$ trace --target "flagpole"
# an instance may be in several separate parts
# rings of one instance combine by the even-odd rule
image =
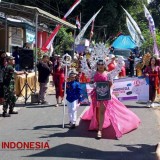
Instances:
[[[89,41],[91,44],[91,37],[92,39],[91,33],[92,35],[91,31],[92,33],[92,26],[93,24],[91,26],[90,37]],[[91,22],[93,23],[93,21]]]
[[[74,29],[74,37],[73,50],[73,57],[71,58],[74,58],[75,48],[75,43],[76,33],[76,29]]]
[[[81,25],[81,11],[80,13],[80,27]],[[81,31],[81,28],[78,30]]]
[[[67,65],[65,65],[65,80],[64,93],[64,99],[63,112],[63,117],[62,128],[64,128],[65,115],[65,111],[66,99],[66,85],[67,81],[66,83],[67,79]]]
[[[91,40],[93,36],[94,24],[94,19],[92,22],[90,35],[90,42],[91,44]]]
[[[106,42],[106,32],[105,31],[106,31],[104,27],[104,42],[105,44]]]
[[[62,56],[62,60],[63,64],[65,67],[65,79],[64,94],[64,98],[63,113],[62,128],[64,128],[65,116],[65,112],[66,98],[66,92],[67,78],[67,67],[71,65],[72,58],[67,52],[66,54]]]

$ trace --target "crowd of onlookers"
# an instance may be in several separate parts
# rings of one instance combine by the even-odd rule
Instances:
[[[129,66],[129,75],[126,75],[126,65],[122,66],[121,71],[114,79],[123,78],[127,76],[131,77],[138,76],[144,76],[149,78],[149,100],[148,107],[150,106],[154,107],[154,101],[156,96],[156,92],[158,95],[160,92],[159,88],[160,84],[159,77],[160,79],[160,69],[159,64],[160,60],[159,60],[157,55],[152,55],[148,53],[147,53],[142,57],[141,58],[139,54],[136,55],[135,56],[133,52],[131,52],[129,58],[128,56]],[[51,73],[53,77],[53,81],[55,86],[56,92],[56,96],[57,102],[56,106],[58,106],[63,100],[63,86],[65,79],[65,73],[64,68],[62,64],[62,59],[60,55],[54,54],[53,55],[49,60],[49,56],[48,59],[48,63],[52,66]],[[89,83],[90,79],[87,77],[85,75],[81,70],[81,58],[82,60],[84,55],[89,59],[91,53],[87,52],[84,54],[82,53],[78,54],[75,53],[70,67],[68,67],[68,70],[75,70],[76,72],[76,79],[81,83]],[[107,69],[109,72],[115,69],[117,64],[117,58],[113,53],[109,56],[111,59],[111,61]],[[87,62],[89,68],[91,62],[88,60]],[[136,58],[140,59],[139,60],[138,63],[136,62]],[[106,62],[108,59],[108,57],[106,57]]]
[[[55,86],[56,96],[56,107],[63,103],[64,91],[65,74],[65,70],[63,65],[61,56],[53,53],[51,57],[45,53],[38,61],[36,65],[38,70],[38,80],[40,88],[39,93],[39,102],[42,104],[48,104],[45,98],[48,86],[49,76],[52,75],[53,79],[53,85]],[[149,87],[149,99],[148,106],[152,106],[156,96],[156,93],[160,94],[159,86],[160,70],[159,63],[160,61],[156,55],[152,56],[148,53],[141,58],[141,54],[134,55],[134,53],[130,51],[130,56],[128,57],[129,67],[129,75],[126,75],[126,64],[121,68],[121,72],[115,78],[115,79],[119,78],[123,78],[127,76],[133,77],[134,76],[144,76],[148,77],[150,82]],[[12,80],[14,79],[14,74],[22,74],[25,72],[20,71],[19,58],[18,48],[16,46],[12,56],[7,56],[5,52],[0,52],[0,101],[4,106],[4,102],[6,102],[5,98],[7,91],[3,88],[5,88],[4,83],[4,75],[9,77],[8,80],[9,81],[6,87],[11,86]],[[84,75],[81,71],[81,61],[85,55],[89,59],[92,54],[87,51],[84,53],[74,53],[71,66],[68,66],[68,71],[73,70],[76,74],[76,81],[83,83],[89,83],[90,79]],[[115,69],[117,64],[117,58],[114,54],[114,50],[112,50],[109,56],[105,58],[107,62],[109,57],[111,58],[111,63],[109,64],[107,69],[109,72]],[[90,61],[88,60],[88,67],[90,67]],[[136,58],[140,59],[136,64]],[[12,87],[9,87],[13,89],[11,91],[15,92]],[[12,102],[8,102],[8,104]],[[136,70],[136,75],[135,73]]]

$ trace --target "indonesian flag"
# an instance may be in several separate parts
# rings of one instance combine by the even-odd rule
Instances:
[[[62,25],[58,24],[60,25],[57,25],[56,27],[51,34],[44,45],[42,46],[41,50],[44,50],[42,51],[47,52],[51,46],[51,44],[52,44],[54,39]],[[67,20],[66,19],[75,8],[81,1],[82,0],[76,0],[75,2],[64,16],[63,19],[63,20]]]
[[[92,22],[92,25],[90,35],[90,41],[93,36],[94,31],[93,33],[94,30],[94,24],[95,18]]]
[[[78,29],[80,30],[81,28],[81,26],[78,16],[76,18],[76,24]]]

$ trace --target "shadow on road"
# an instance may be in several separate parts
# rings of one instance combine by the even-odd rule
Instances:
[[[68,128],[67,132],[63,132],[62,133],[63,129],[58,133],[53,133],[46,136],[47,135],[39,137],[39,138],[43,138],[60,137],[81,137],[96,138],[97,131],[88,131],[89,126],[90,122],[91,121],[85,121],[81,120],[79,124],[79,126],[78,126],[74,129],[69,129],[69,125],[67,125],[66,123],[65,128]],[[103,129],[103,138],[106,139],[116,139],[115,132],[112,126],[111,124],[111,126],[107,127],[109,128]],[[44,126],[37,126],[32,129],[35,130],[40,130],[46,128],[62,128],[62,126],[63,125],[46,125]]]
[[[139,105],[135,106],[131,105],[126,105],[127,108],[131,108],[142,109],[150,109],[145,106],[137,106]]]
[[[137,145],[130,146],[131,150],[127,151],[103,151],[99,150],[92,148],[90,148],[82,146],[66,143],[67,144],[63,144],[38,153],[27,156],[25,157],[52,157],[56,158],[57,157],[62,158],[66,158],[85,159],[104,160],[145,160],[155,160],[155,155],[154,150],[155,152],[155,146],[151,146],[143,144],[138,144],[141,148],[142,149],[136,148]]]
[[[54,107],[55,105],[56,104],[43,105],[36,105],[38,104],[35,105],[31,104],[33,105],[29,105],[25,107],[30,109],[39,108],[43,108]]]
[[[148,153],[154,153],[156,149],[156,145],[151,145],[153,146],[146,144],[136,144],[132,145],[115,145],[118,146],[127,148],[128,151],[135,152],[143,152],[147,154]]]

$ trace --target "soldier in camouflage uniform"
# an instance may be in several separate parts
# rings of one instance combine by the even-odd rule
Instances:
[[[3,86],[3,75],[6,64],[6,54],[4,52],[0,52],[0,104],[3,104],[4,93]]]
[[[16,72],[15,73],[14,67],[13,67],[15,63],[14,58],[15,57],[10,56],[8,57],[7,58],[8,64],[5,69],[4,72],[3,80],[4,86],[4,95],[3,112],[3,117],[10,117],[10,114],[18,114],[18,112],[14,111],[13,110],[15,106],[16,98],[15,93],[15,89],[14,85],[15,81],[14,76]],[[9,113],[8,115],[7,111],[9,105]],[[21,72],[20,74],[22,74]]]

